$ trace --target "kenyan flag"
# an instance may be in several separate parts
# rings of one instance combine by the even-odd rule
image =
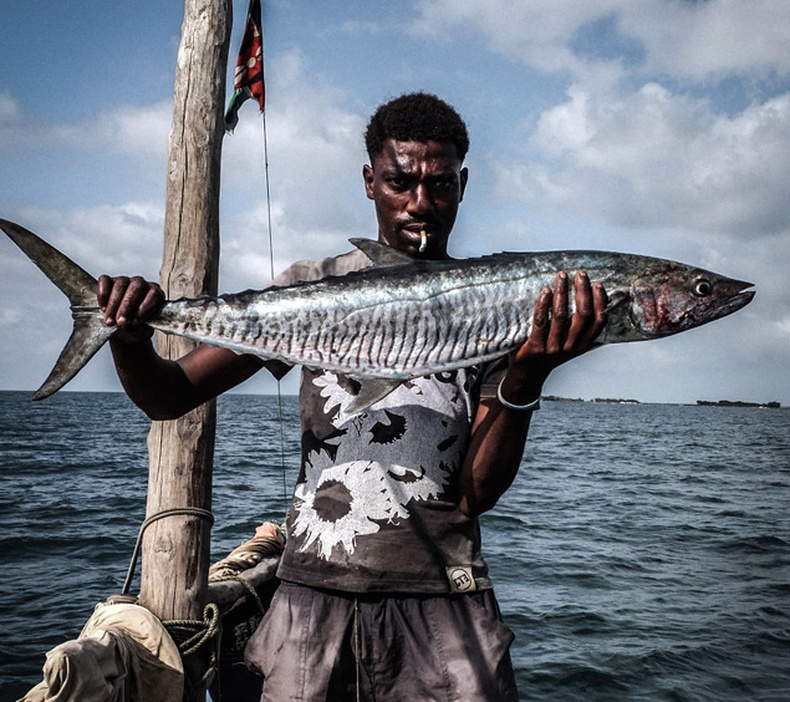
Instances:
[[[238,122],[238,112],[241,105],[249,98],[253,98],[258,102],[261,112],[264,108],[264,88],[262,54],[261,7],[260,0],[250,0],[245,30],[240,49],[235,72],[234,91],[225,115],[226,131],[233,131]]]

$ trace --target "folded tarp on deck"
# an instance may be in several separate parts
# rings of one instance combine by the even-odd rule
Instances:
[[[47,653],[42,682],[28,692],[19,702],[170,702],[183,699],[183,668],[179,652],[174,642],[159,620],[145,608],[132,604],[99,604],[77,639],[59,645]]]

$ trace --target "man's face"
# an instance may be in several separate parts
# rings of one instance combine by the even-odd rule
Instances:
[[[463,168],[454,145],[447,142],[429,142],[399,141],[389,138],[384,143],[382,150],[363,171],[367,197],[375,202],[379,230],[378,237],[380,242],[423,258],[438,259],[447,257],[447,242],[456,218],[458,206],[462,199],[467,179],[467,169]],[[421,231],[425,231],[428,242],[424,252],[420,253]]]

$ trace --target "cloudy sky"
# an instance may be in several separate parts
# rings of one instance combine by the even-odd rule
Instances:
[[[486,0],[414,0],[402,3],[263,0],[271,202],[276,270],[293,260],[345,251],[350,236],[376,236],[372,207],[361,189],[362,133],[371,110],[391,96],[417,89],[432,91],[452,102],[466,118],[471,133],[470,181],[450,253],[467,256],[502,250],[597,248],[663,256],[703,266],[757,284],[757,299],[737,315],[670,339],[601,349],[556,371],[546,391],[576,397],[621,397],[660,402],[730,399],[790,402],[790,315],[786,269],[790,263],[790,3],[773,0],[597,0]],[[172,84],[183,9],[181,3],[144,0],[128,3],[7,0],[0,8],[0,215],[34,230],[94,273],[138,273],[156,279],[161,255],[167,140],[172,110]],[[0,389],[35,389],[46,376],[70,330],[66,301],[5,237],[0,243]],[[235,133],[224,141],[221,288],[225,291],[264,286],[270,279],[261,120],[249,102]],[[105,348],[68,388],[118,389]],[[246,12],[246,0],[235,1],[230,76]],[[246,391],[271,392],[274,384],[260,376],[243,387]]]

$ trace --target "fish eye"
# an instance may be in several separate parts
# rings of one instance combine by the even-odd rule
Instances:
[[[704,278],[699,278],[695,281],[692,292],[695,296],[700,297],[706,297],[712,294],[713,290],[713,285],[708,279]]]

